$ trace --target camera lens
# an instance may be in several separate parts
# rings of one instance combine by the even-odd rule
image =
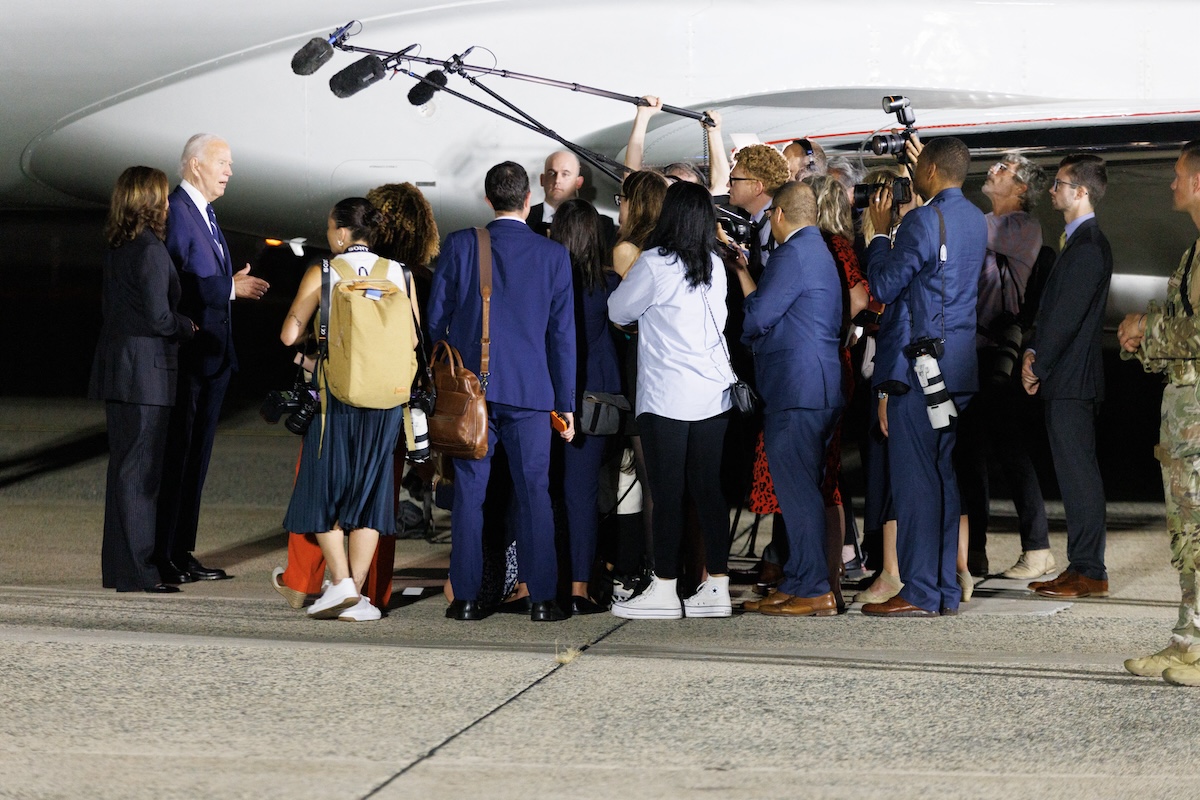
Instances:
[[[870,146],[874,155],[895,155],[904,153],[906,142],[904,136],[900,134],[887,133],[874,135],[870,141]]]

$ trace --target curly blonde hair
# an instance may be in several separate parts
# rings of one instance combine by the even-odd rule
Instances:
[[[763,144],[754,144],[741,148],[735,155],[736,163],[747,175],[762,182],[766,193],[771,196],[789,179],[789,171],[786,158],[772,146]]]
[[[439,233],[430,203],[413,183],[406,182],[398,184],[387,184],[374,188],[367,193],[367,199],[383,214],[384,220],[379,229],[375,244],[375,248],[379,255],[396,260],[409,266],[428,266],[440,251]]]

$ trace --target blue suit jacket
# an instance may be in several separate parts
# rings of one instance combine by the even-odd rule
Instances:
[[[1040,301],[1030,348],[1036,351],[1033,369],[1041,384],[1041,394],[1048,399],[1066,398],[1103,400],[1105,387],[1101,350],[1104,316],[1113,268],[1111,247],[1094,218],[1083,222],[1067,241],[1047,281]]]
[[[538,235],[518,219],[498,218],[487,226],[492,242],[493,268],[490,325],[490,376],[486,394],[488,401],[534,410],[575,411],[576,359],[576,333],[571,268],[568,251],[560,244]],[[451,233],[444,243],[432,281],[428,313],[431,340],[445,339],[460,351],[465,366],[478,374],[481,358],[482,315],[476,233],[472,228]]]
[[[199,328],[193,340],[180,348],[180,367],[202,377],[215,375],[228,363],[234,370],[238,367],[232,339],[230,317],[233,271],[228,245],[219,227],[217,231],[221,247],[217,247],[211,234],[207,221],[182,187],[176,187],[169,197],[166,245],[179,274],[181,287],[180,312],[194,321]]]
[[[810,226],[800,230],[773,252],[763,271],[756,290],[744,302],[743,342],[751,348],[754,357],[757,386],[767,413],[796,408],[820,409],[841,407],[844,403],[839,352],[843,302],[839,269],[817,227]]]
[[[978,282],[987,249],[987,229],[984,214],[963,196],[961,189],[951,188],[939,192],[927,205],[910,211],[902,220],[892,247],[885,237],[875,237],[868,246],[867,255],[869,285],[874,296],[888,305],[898,304],[897,313],[911,313],[912,328],[909,341],[924,337],[945,338],[945,352],[939,363],[948,390],[953,393],[970,393],[977,390],[976,309]],[[945,223],[947,255],[943,276],[939,267],[939,218],[934,207],[941,210]],[[920,386],[910,364],[900,380],[911,388]]]

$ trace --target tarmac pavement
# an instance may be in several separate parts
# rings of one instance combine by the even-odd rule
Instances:
[[[413,540],[398,541],[395,607],[378,623],[319,622],[289,608],[270,586],[270,570],[285,561],[286,538],[280,526],[300,441],[249,412],[225,421],[218,437],[202,513],[198,557],[235,575],[234,580],[189,584],[176,596],[121,594],[101,589],[99,561],[106,459],[101,405],[79,401],[0,398],[0,756],[0,798],[662,798],[1193,797],[1200,774],[1200,692],[1126,674],[1121,660],[1163,648],[1174,620],[1179,588],[1170,564],[1160,502],[1111,504],[1109,545],[1110,599],[1060,603],[1034,598],[1019,581],[984,580],[958,618],[882,620],[859,615],[791,620],[749,614],[725,620],[625,621],[601,614],[548,625],[502,614],[471,624],[445,620],[439,579],[448,562],[448,546]],[[1004,531],[990,536],[989,554],[995,570],[1015,562],[1020,544],[998,505]],[[1061,505],[1051,504],[1052,546],[1059,564],[1066,563]]]

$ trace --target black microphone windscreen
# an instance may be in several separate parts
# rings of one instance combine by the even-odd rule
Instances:
[[[368,86],[382,79],[386,74],[386,69],[382,60],[373,55],[369,55],[340,71],[331,78],[329,83],[331,91],[340,98],[348,98]]]
[[[426,79],[435,83],[436,87],[424,82],[419,82],[411,88],[407,96],[409,102],[415,106],[421,106],[430,101],[436,92],[447,84],[447,76],[442,70],[434,70],[425,75]]]
[[[294,55],[291,64],[293,72],[298,75],[306,76],[314,73],[332,58],[334,50],[332,46],[326,39],[317,37],[311,40]]]

